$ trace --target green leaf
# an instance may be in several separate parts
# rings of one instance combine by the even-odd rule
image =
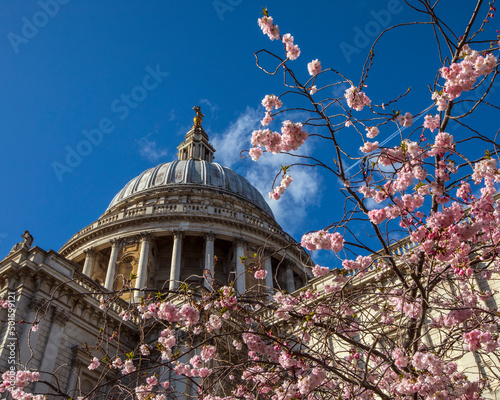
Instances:
[[[290,166],[285,165],[281,165],[281,168],[283,172],[283,174],[286,174],[288,170],[290,167]]]

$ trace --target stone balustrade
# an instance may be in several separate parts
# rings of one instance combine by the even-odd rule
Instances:
[[[112,215],[106,216],[91,224],[75,234],[67,243],[71,243],[95,230],[120,222],[124,222],[135,219],[148,216],[177,215],[181,216],[188,215],[197,215],[211,217],[213,216],[234,221],[239,221],[250,227],[255,227],[278,236],[289,242],[293,242],[292,238],[278,227],[250,214],[227,207],[209,205],[193,204],[157,204],[149,206],[143,206],[120,211]]]

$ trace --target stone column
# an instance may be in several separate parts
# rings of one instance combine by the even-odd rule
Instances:
[[[204,269],[207,270],[207,274],[205,275],[204,284],[206,288],[210,290],[212,285],[212,282],[214,278],[214,247],[215,235],[211,232],[205,234],[205,256],[204,258],[205,262]]]
[[[149,253],[151,233],[147,232],[143,232],[141,235],[141,246],[139,259],[137,272],[137,276],[135,286],[139,289],[143,289],[146,283],[147,279],[147,272]],[[134,293],[135,300],[138,300],[142,297],[143,293],[141,290],[136,290]]]
[[[236,278],[235,287],[237,292],[241,295],[246,291],[246,275],[244,262],[242,259],[245,255],[245,244],[241,239],[236,242]]]
[[[179,286],[180,276],[181,259],[182,249],[182,240],[185,234],[181,231],[173,231],[174,242],[173,245],[171,264],[170,278],[169,289],[173,290]]]
[[[91,276],[93,259],[94,253],[95,252],[94,248],[90,247],[90,248],[83,250],[86,255],[85,261],[82,273],[90,277]]]
[[[115,270],[118,256],[119,248],[121,243],[119,239],[113,239],[110,241],[112,245],[111,253],[108,265],[105,282],[105,288],[109,290],[113,290],[113,287],[115,275]]]
[[[286,268],[286,289],[288,293],[291,293],[295,291],[295,284],[292,266],[291,265],[287,265]]]
[[[269,293],[273,293],[273,278],[272,267],[271,256],[267,256],[264,263],[265,269],[267,273],[265,281],[266,289]]]

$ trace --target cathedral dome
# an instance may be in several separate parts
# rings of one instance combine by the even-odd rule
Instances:
[[[261,264],[267,271],[265,285],[272,290],[284,288],[289,292],[303,286],[308,278],[303,262],[309,258],[296,242],[282,230],[262,195],[244,178],[231,169],[214,162],[214,149],[201,125],[203,113],[195,106],[194,126],[187,132],[185,139],[178,147],[178,159],[150,168],[128,182],[115,196],[104,213],[94,222],[78,232],[61,248],[60,253],[81,268],[82,273],[102,285],[106,290],[121,290],[124,277],[135,276],[133,284],[138,288],[168,288],[173,291],[182,282],[209,287],[212,283],[218,285],[234,284],[238,293],[256,289],[261,284],[251,271]],[[138,290],[132,295],[139,302],[143,291]],[[132,294],[128,291],[123,298],[128,300]]]
[[[197,186],[224,191],[237,196],[252,203],[274,218],[272,211],[258,190],[253,186],[244,178],[229,168],[221,166],[217,163],[194,159],[187,160],[178,160],[161,164],[153,168],[147,170],[127,183],[117,194],[111,202],[106,211],[137,196],[144,195],[159,190],[187,185]]]

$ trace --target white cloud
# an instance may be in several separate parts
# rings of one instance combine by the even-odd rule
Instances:
[[[232,167],[236,164],[241,162],[240,155],[241,150],[250,148],[250,139],[252,131],[259,128],[260,124],[260,120],[262,117],[262,113],[249,107],[248,106],[244,113],[239,116],[236,121],[232,122],[228,128],[221,134],[216,135],[212,135],[211,141],[216,150],[215,157],[216,161],[222,165],[229,167]]]
[[[168,120],[169,122],[173,121],[176,117],[175,114],[175,110],[173,109],[171,109],[169,113],[169,120]]]
[[[164,157],[168,155],[168,150],[165,148],[159,148],[155,140],[150,140],[149,137],[154,134],[158,133],[159,127],[155,127],[154,130],[138,140],[139,153],[142,158],[147,160],[151,162],[158,162],[159,159]]]
[[[216,161],[222,165],[233,168],[260,191],[270,206],[277,220],[282,226],[284,230],[293,235],[299,235],[312,228],[304,225],[310,206],[317,205],[321,194],[319,190],[321,179],[317,169],[305,167],[292,167],[289,172],[294,180],[280,200],[270,200],[268,197],[274,177],[279,173],[281,165],[289,165],[300,160],[283,154],[276,155],[264,153],[257,162],[252,162],[248,156],[244,160],[240,160],[240,151],[250,147],[250,139],[252,131],[259,128],[263,112],[248,107],[225,131],[218,135],[213,135],[212,143],[216,149]],[[310,154],[312,149],[307,141],[300,149],[299,154]],[[282,177],[278,177],[275,185],[279,184]]]
[[[211,116],[211,120],[216,119],[216,114],[219,109],[219,107],[217,104],[213,104],[207,99],[201,99],[199,103],[204,104],[208,106],[210,110]]]

